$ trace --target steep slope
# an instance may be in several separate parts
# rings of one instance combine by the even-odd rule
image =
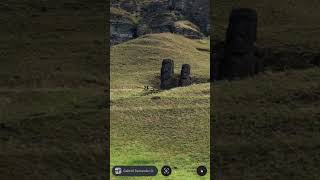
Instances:
[[[320,94],[320,71],[319,67],[297,70],[281,68],[282,72],[274,72],[268,71],[253,78],[231,82],[223,81],[214,83],[212,100],[213,110],[214,153],[215,179],[234,180],[279,179],[283,180],[300,179],[313,180],[320,176],[319,138],[320,120],[319,100]],[[299,58],[312,53],[316,54],[320,52],[320,30],[318,24],[320,14],[318,10],[319,1],[312,0],[307,2],[300,0],[267,0],[257,1],[251,0],[231,1],[215,0],[213,12],[214,32],[213,41],[224,40],[230,11],[234,7],[247,7],[256,9],[258,14],[258,44],[262,46],[272,48],[272,50],[280,51],[279,58],[275,57],[274,62],[279,64],[294,63],[304,60]],[[286,62],[281,61],[285,58]]]
[[[111,47],[111,102],[111,165],[117,165],[121,164],[130,165],[155,165],[161,168],[165,163],[173,167],[174,171],[170,177],[174,179],[185,179],[196,180],[199,176],[193,171],[201,164],[206,164],[209,169],[209,124],[210,100],[209,96],[210,92],[209,76],[209,47],[210,45],[208,40],[192,40],[179,35],[167,33],[160,34],[151,34]],[[160,70],[162,59],[170,57],[175,61],[175,70],[176,74],[180,74],[181,65],[188,62],[191,66],[191,73],[193,77],[199,79],[198,83],[188,87],[182,87],[164,91],[158,90]],[[158,176],[151,179],[164,179],[160,172]],[[144,86],[151,86],[150,89],[144,89]],[[113,175],[111,179],[116,179]],[[208,176],[203,179],[209,179]]]
[[[219,177],[228,180],[244,179],[248,180],[265,179],[277,179],[288,180],[298,178],[312,180],[320,176],[319,171],[320,164],[319,149],[320,145],[319,141],[320,135],[320,113],[319,109],[320,101],[320,68],[314,68],[312,69],[297,71],[292,70],[284,72],[262,74],[254,78],[245,80],[229,82],[224,81],[215,83],[213,86],[212,106],[213,110],[212,118],[214,138],[214,144],[213,151],[215,155],[214,161],[215,167],[215,178]]]
[[[165,58],[172,58],[175,62],[175,71],[178,75],[181,69],[181,65],[188,62],[191,66],[192,76],[193,76],[207,83],[209,79],[209,73],[210,67],[208,66],[209,60],[209,40],[192,40],[181,36],[168,33],[163,33],[161,34],[150,34],[128,42],[111,47],[111,87],[116,88],[121,87],[125,88],[140,87],[147,85],[157,88],[159,83],[159,76],[162,60]]]
[[[106,71],[105,66],[106,62],[105,25],[105,16],[106,2],[97,0],[49,0],[45,1],[33,0],[24,1],[16,0],[3,0],[0,4],[0,111],[0,179],[5,180],[38,179],[106,179],[105,124],[107,108],[106,95],[103,91],[105,87]]]

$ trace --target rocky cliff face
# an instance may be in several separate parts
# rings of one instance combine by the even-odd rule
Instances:
[[[209,16],[210,10],[210,1],[208,0],[168,0],[168,5],[170,9],[174,10],[181,11],[184,16],[189,20],[200,27],[201,32],[208,34],[210,26]]]
[[[136,28],[136,24],[130,15],[130,14],[125,11],[121,10],[122,9],[111,8],[110,15],[110,28],[111,42],[110,40],[111,45],[113,45],[132,39],[136,37],[137,33]]]
[[[153,0],[149,1],[147,0],[143,1],[135,0],[113,0],[111,3],[111,37],[112,35],[111,44],[117,44],[142,35],[153,33],[171,32],[183,35],[188,38],[199,39],[209,34],[209,0]]]

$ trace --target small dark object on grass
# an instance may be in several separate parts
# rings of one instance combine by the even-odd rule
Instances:
[[[150,99],[152,100],[160,100],[162,98],[158,96],[155,96]]]

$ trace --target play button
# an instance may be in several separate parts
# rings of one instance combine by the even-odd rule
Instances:
[[[205,166],[199,166],[197,169],[197,174],[200,176],[205,176],[207,172],[207,170]]]

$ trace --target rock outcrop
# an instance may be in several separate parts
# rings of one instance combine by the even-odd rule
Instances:
[[[183,35],[184,36],[191,39],[200,39],[204,37],[203,32],[202,34],[198,26],[194,25],[192,22],[188,21],[178,21],[174,23],[174,33]]]
[[[128,12],[132,14],[139,14],[140,12],[140,6],[137,1],[138,0],[124,0],[120,2],[119,5],[120,8],[127,11]]]
[[[111,45],[114,45],[137,37],[137,33],[136,24],[132,18],[131,19],[130,14],[123,10],[115,8],[111,8],[111,11],[110,16],[111,14],[110,23],[110,34],[111,38],[110,41]]]
[[[200,28],[202,33],[208,35],[210,31],[210,17],[209,19],[210,11],[210,1],[208,0],[168,0],[168,3],[169,9],[180,11],[187,17],[187,19],[195,24]]]
[[[160,33],[167,32],[180,34],[188,38],[196,39],[200,39],[209,34],[210,23],[209,22],[209,0],[149,0],[144,1],[130,0],[114,0],[110,2],[112,6],[111,13],[111,24],[112,44],[115,44],[126,41],[139,36],[152,33]]]
[[[138,29],[138,33],[139,37],[141,35],[153,33],[173,32],[174,22],[178,20],[177,16],[174,12],[170,12],[168,9],[167,3],[163,1],[156,1],[148,4],[144,6],[141,10],[141,18],[139,22]]]

